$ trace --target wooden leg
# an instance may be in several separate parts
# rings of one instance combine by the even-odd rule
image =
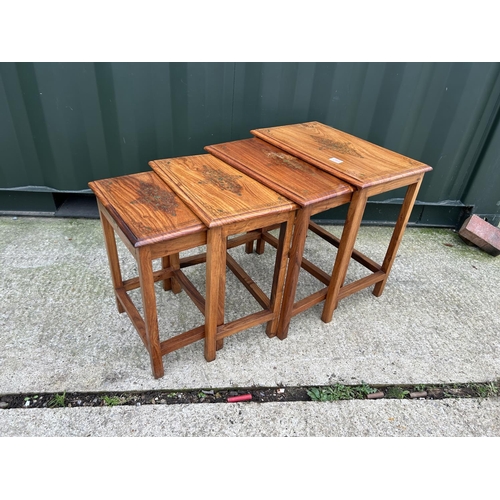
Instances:
[[[322,322],[329,323],[332,319],[333,313],[337,306],[339,292],[344,283],[351,256],[365,209],[367,200],[367,194],[366,190],[355,191],[352,197],[346,221],[340,242],[337,255],[333,269],[330,283],[328,289],[322,314]]]
[[[205,341],[204,352],[206,361],[213,361],[216,356],[216,342],[217,326],[223,324],[224,320],[224,300],[220,299],[225,296],[226,261],[226,240],[221,227],[216,227],[208,230],[207,237],[206,283],[205,329]]]
[[[167,269],[171,267],[170,260],[170,256],[164,256],[166,257],[162,257],[161,261],[163,270]],[[172,279],[170,278],[166,278],[168,279],[163,280],[163,291],[167,291],[172,289]]]
[[[275,315],[274,319],[267,324],[266,329],[266,334],[270,337],[276,336],[279,327],[280,317],[280,313],[284,290],[285,277],[287,268],[287,262],[289,258],[290,244],[294,227],[295,212],[290,213],[287,221],[281,224],[279,235],[279,242],[276,254],[270,302],[270,308]]]
[[[227,247],[228,246],[224,247],[224,251],[223,274],[224,278],[223,285],[219,287],[219,294],[218,305],[219,303],[218,313],[217,326],[224,324],[225,306],[225,291],[226,293],[225,284],[226,269],[225,267],[226,263],[225,259]],[[217,351],[223,348],[224,340],[224,339],[216,340],[216,349]],[[227,239],[226,242],[227,245]]]
[[[262,254],[264,253],[265,245],[265,241],[263,240],[261,235],[260,236],[256,239],[255,246],[255,250],[257,254]],[[254,245],[254,241],[250,241],[245,244],[245,252],[249,254],[253,252]],[[262,234],[263,230],[260,230],[260,233]]]
[[[294,225],[292,245],[290,251],[289,260],[282,306],[280,316],[280,320],[277,333],[278,338],[284,340],[287,336],[292,315],[299,275],[304,251],[311,211],[309,208],[303,208],[297,212]]]
[[[150,248],[146,246],[137,250],[137,259],[139,274],[139,278],[143,304],[144,316],[148,346],[153,374],[155,378],[159,378],[164,375],[164,371],[161,352],[158,328],[157,311],[152,264]]]
[[[253,252],[254,241],[253,240],[248,242],[245,245],[245,252],[248,254],[254,253]]]
[[[262,237],[262,234],[263,230],[261,230],[261,236],[257,239],[256,244],[256,253],[260,255],[261,255],[264,253],[265,249],[265,241]]]
[[[166,269],[171,267],[173,269],[180,269],[179,255],[180,254],[176,253],[171,255],[163,257],[162,260],[162,269]],[[167,290],[171,290],[176,294],[182,292],[182,287],[175,278],[170,278],[163,280],[163,289],[167,291]]]
[[[107,252],[113,286],[115,290],[123,287],[123,283],[115,237],[113,228],[103,213],[99,211],[101,221],[104,235],[105,246]],[[125,310],[115,293],[115,297],[117,306],[119,313],[125,312]]]
[[[373,291],[373,294],[378,297],[382,294],[388,278],[400,244],[410,216],[423,178],[421,178],[418,182],[409,186],[406,193],[395,228],[394,229],[382,266],[382,270],[385,274],[384,279],[376,284]]]

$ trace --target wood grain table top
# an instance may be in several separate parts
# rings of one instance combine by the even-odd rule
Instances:
[[[162,178],[209,228],[253,219],[261,216],[288,212],[297,208],[296,204],[210,154],[198,155],[156,160],[149,162],[150,167]]]
[[[93,181],[88,184],[100,202],[113,217],[117,224],[135,247],[155,243],[206,230],[205,226],[202,222],[164,182],[153,172],[146,172],[112,178]]]
[[[297,157],[318,167],[359,188],[365,188],[375,185],[388,182],[432,170],[430,166],[326,125],[315,121],[303,123],[252,130],[253,135]]]
[[[319,168],[295,157],[269,143],[257,138],[253,138],[207,146],[205,150],[229,164],[264,184],[303,207],[353,192],[351,186]]]

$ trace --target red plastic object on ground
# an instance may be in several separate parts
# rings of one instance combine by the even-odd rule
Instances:
[[[246,395],[241,395],[227,398],[227,402],[237,402],[250,400],[252,399],[252,395],[250,394],[244,394]]]

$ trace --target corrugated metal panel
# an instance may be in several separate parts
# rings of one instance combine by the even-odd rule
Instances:
[[[473,162],[492,116],[496,113],[495,102],[500,94],[500,63],[290,63],[286,64],[252,63],[238,65],[236,70],[235,99],[235,122],[243,128],[273,126],[302,121],[317,120],[429,164],[435,169],[425,178],[418,200],[437,203],[447,200],[460,200],[473,169]],[[403,196],[401,191],[390,196]]]
[[[463,197],[465,203],[474,205],[474,212],[483,216],[490,222],[495,225],[499,225],[500,221],[500,113],[498,113],[479,157],[472,176]]]
[[[234,64],[214,64],[78,63],[5,63],[0,65],[3,86],[0,100],[3,138],[0,153],[1,187],[38,186],[69,192],[87,190],[87,182],[93,179],[130,173],[148,169],[147,162],[153,158],[201,153],[208,142],[225,140],[231,129],[231,107]]]
[[[12,63],[0,63],[0,189],[11,189],[72,192],[86,191],[89,180],[146,170],[149,159],[203,153],[203,145],[248,137],[252,128],[317,120],[430,164],[435,169],[425,178],[418,201],[429,206],[463,202],[478,207],[484,213],[497,213],[498,192],[490,185],[498,164],[500,136],[493,129],[498,122],[500,95],[500,63]],[[403,197],[403,191],[391,193],[392,198]],[[386,202],[387,194],[376,198]]]

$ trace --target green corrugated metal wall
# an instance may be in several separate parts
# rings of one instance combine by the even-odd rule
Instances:
[[[204,145],[250,137],[249,129],[313,120],[322,122],[429,164],[435,169],[425,178],[412,219],[414,223],[454,226],[470,211],[500,223],[500,129],[498,125],[500,101],[500,63],[0,63],[0,211],[55,211],[54,193],[88,192],[89,180],[147,170],[150,159],[203,153]],[[403,191],[374,198],[368,217],[373,223],[393,220]],[[326,213],[323,218],[335,218],[334,214]]]

